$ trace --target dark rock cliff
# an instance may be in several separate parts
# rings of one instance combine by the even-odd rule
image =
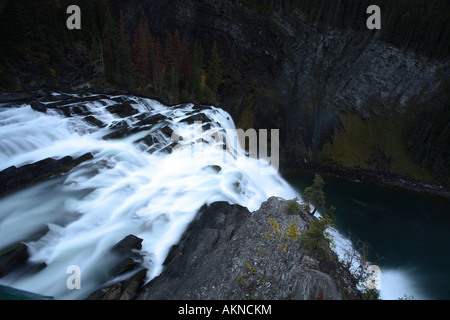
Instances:
[[[371,31],[340,30],[332,27],[314,25],[298,10],[292,10],[287,13],[274,12],[272,16],[263,16],[245,7],[238,16],[233,14],[233,4],[228,1],[204,1],[163,0],[157,1],[111,1],[114,10],[123,9],[129,30],[133,30],[142,11],[146,14],[152,32],[162,38],[170,31],[177,29],[192,43],[199,41],[207,52],[215,41],[221,51],[223,76],[219,90],[221,106],[233,115],[240,128],[280,128],[282,167],[286,169],[315,168],[327,168],[329,173],[338,168],[353,178],[362,179],[367,175],[377,177],[372,180],[398,180],[397,175],[407,179],[449,186],[449,178],[449,100],[445,98],[449,88],[449,60],[432,60],[409,51],[403,51],[377,39],[377,34]]]
[[[214,203],[202,209],[183,236],[179,244],[170,251],[162,274],[146,285],[138,296],[138,299],[164,299],[214,300],[286,299],[298,300],[321,299],[334,300],[347,299],[361,299],[361,293],[356,289],[355,280],[343,267],[334,254],[332,260],[316,259],[304,248],[301,238],[281,236],[291,226],[299,231],[308,227],[309,219],[298,215],[293,216],[286,213],[286,200],[273,197],[262,204],[259,210],[250,214],[246,208],[222,202]],[[274,222],[280,228],[280,237],[274,234]]]

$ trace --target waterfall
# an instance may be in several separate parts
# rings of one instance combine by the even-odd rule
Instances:
[[[80,299],[87,296],[107,281],[106,274],[112,259],[107,253],[115,244],[131,233],[142,239],[143,266],[147,269],[147,282],[159,274],[171,246],[176,244],[202,205],[218,201],[226,201],[244,206],[254,212],[269,196],[280,196],[290,200],[298,195],[277,173],[261,175],[261,168],[268,164],[246,156],[245,152],[232,136],[235,126],[229,114],[220,108],[184,104],[170,107],[153,100],[130,96],[108,96],[64,95],[65,103],[58,93],[52,99],[40,101],[46,112],[40,112],[27,103],[17,106],[0,106],[0,171],[13,166],[19,167],[49,158],[58,159],[68,156],[76,158],[89,152],[94,156],[66,173],[31,185],[0,197],[0,251],[15,242],[25,241],[29,252],[28,268],[17,270],[0,279],[0,284],[61,299]],[[66,269],[72,265],[80,266],[81,274],[81,290],[69,290],[66,284],[68,276]],[[126,101],[132,112],[125,115],[113,109],[118,101]],[[201,118],[202,123],[190,121]],[[38,238],[32,236],[41,233]]]

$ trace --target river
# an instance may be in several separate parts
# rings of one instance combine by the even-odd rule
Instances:
[[[107,281],[108,269],[112,263],[109,259],[111,248],[130,233],[142,239],[143,266],[148,270],[147,277],[148,282],[160,273],[169,249],[176,244],[201,206],[217,201],[226,201],[244,206],[255,212],[271,195],[292,198],[297,194],[277,173],[261,175],[260,173],[272,169],[265,164],[245,156],[245,152],[237,143],[233,134],[237,130],[230,115],[221,109],[210,107],[199,107],[192,104],[169,107],[149,99],[134,97],[110,97],[71,95],[63,98],[64,107],[50,108],[51,104],[64,97],[56,94],[43,102],[47,108],[46,112],[34,111],[28,103],[14,107],[0,107],[0,171],[14,165],[18,167],[48,158],[59,159],[68,155],[78,157],[87,152],[93,153],[93,158],[67,173],[0,197],[0,251],[17,242],[25,242],[30,256],[25,266],[0,279],[0,284],[60,299],[83,299]],[[76,265],[81,272],[81,289],[74,290],[67,285],[67,269]],[[128,107],[135,115],[123,117],[109,111],[117,105],[117,100],[128,102],[119,108]],[[191,116],[203,118],[203,125],[188,123]],[[99,128],[88,121],[87,115],[106,125]],[[50,230],[37,240],[29,239],[46,228]],[[124,129],[128,134],[112,139],[109,134],[123,133]],[[154,117],[162,119],[147,127]]]
[[[369,260],[381,268],[381,282],[380,293],[382,299],[412,298],[417,299],[450,299],[450,234],[449,230],[450,222],[450,201],[442,198],[409,193],[382,187],[324,176],[327,206],[333,205],[337,208],[335,226],[338,232],[355,240],[359,239],[369,245]],[[286,180],[299,192],[312,183],[314,175],[303,173],[285,175]]]
[[[0,197],[0,250],[21,241],[26,243],[30,257],[24,269],[17,270],[0,279],[0,284],[61,299],[81,299],[106,282],[106,270],[112,262],[106,258],[112,246],[131,233],[143,239],[142,250],[148,281],[159,274],[170,247],[178,241],[202,204],[223,201],[239,204],[254,212],[270,195],[292,199],[312,182],[312,175],[290,175],[284,180],[279,174],[261,175],[261,169],[267,170],[266,164],[247,157],[231,135],[236,129],[230,115],[221,109],[199,107],[192,104],[169,107],[152,100],[135,97],[109,97],[72,95],[64,97],[56,94],[44,103],[46,112],[38,112],[26,103],[17,107],[0,106],[0,170],[32,163],[51,157],[57,159],[67,156],[78,157],[88,152],[93,153],[93,159],[67,173]],[[371,245],[370,260],[382,268],[381,298],[394,299],[407,295],[419,299],[450,299],[450,277],[447,266],[449,260],[450,234],[446,229],[450,222],[448,201],[409,194],[325,177],[328,203],[337,207],[336,229],[345,236],[349,233]],[[82,290],[71,290],[67,285],[67,267],[77,265],[82,271]],[[125,101],[134,112],[132,116],[119,116],[112,111],[118,101]],[[192,116],[203,118],[206,131],[187,121]],[[174,147],[173,137],[165,135],[172,130],[182,137]],[[48,232],[35,241],[30,238],[46,227]],[[164,118],[151,126],[145,126],[153,117]],[[111,139],[111,133],[123,133],[126,128],[129,134]],[[87,120],[91,117],[105,125],[99,127]],[[63,107],[50,107],[63,98]]]

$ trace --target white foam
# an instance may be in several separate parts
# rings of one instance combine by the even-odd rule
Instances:
[[[193,105],[188,105],[183,108],[170,108],[149,99],[133,98],[137,110],[150,114],[161,113],[168,117],[167,122],[176,132],[183,136],[182,146],[170,154],[157,152],[150,155],[133,142],[145,136],[148,132],[117,140],[102,140],[103,136],[112,131],[107,127],[99,129],[84,121],[82,116],[62,117],[54,110],[45,114],[36,112],[28,106],[0,111],[0,170],[13,165],[20,166],[50,157],[79,156],[87,152],[94,153],[94,159],[81,165],[65,176],[14,193],[0,199],[0,248],[29,236],[46,225],[50,225],[50,231],[38,241],[28,243],[31,262],[38,264],[44,261],[47,266],[37,273],[24,274],[13,273],[0,280],[2,284],[62,299],[75,299],[84,297],[105,281],[109,265],[108,252],[113,245],[129,234],[133,234],[143,239],[144,266],[148,269],[148,281],[162,271],[162,264],[171,246],[177,243],[199,208],[204,204],[222,200],[248,207],[252,211],[257,210],[262,202],[270,196],[280,196],[290,200],[299,195],[278,175],[261,175],[259,161],[245,157],[245,153],[239,146],[229,145],[234,156],[224,153],[221,143],[216,143],[203,134],[206,142],[192,143],[198,140],[198,136],[186,134],[194,127],[179,120],[188,112],[192,112]],[[211,130],[235,129],[230,115],[220,109],[202,111],[212,119]],[[70,265],[78,265],[82,272],[82,290],[68,290],[66,268]],[[107,124],[120,120],[105,110],[105,106],[97,102],[84,103],[97,118]],[[172,143],[170,138],[159,135],[160,150]],[[220,166],[221,171],[213,170],[210,166]],[[130,118],[126,121],[132,126],[134,120]],[[108,105],[114,102],[106,99]]]

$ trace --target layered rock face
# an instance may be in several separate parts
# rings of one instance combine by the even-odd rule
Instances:
[[[312,217],[291,216],[286,213],[286,200],[280,198],[272,197],[262,204],[260,209],[250,215],[246,208],[222,202],[214,203],[200,211],[178,245],[174,247],[165,262],[166,266],[161,275],[146,285],[137,299],[210,299],[214,300],[243,299],[289,299],[298,300],[321,299],[360,299],[361,293],[356,289],[354,278],[344,269],[335,256],[329,261],[315,259],[303,246],[301,237],[297,238],[292,234],[288,236],[287,230],[301,230],[308,227]],[[279,235],[274,229],[275,224],[279,230]]]
[[[376,180],[399,180],[399,176],[409,179],[444,185],[449,183],[448,161],[449,155],[448,103],[447,94],[449,87],[449,60],[434,60],[399,49],[379,40],[377,34],[371,31],[339,30],[335,28],[319,26],[310,21],[298,10],[282,13],[275,12],[268,18],[246,8],[237,15],[233,14],[233,5],[226,1],[199,1],[191,2],[176,0],[138,2],[129,0],[126,6],[112,0],[114,10],[124,9],[129,30],[133,30],[142,11],[146,14],[153,33],[163,38],[168,30],[179,29],[191,44],[198,40],[207,52],[215,41],[221,51],[223,75],[219,91],[221,107],[232,114],[240,128],[279,128],[281,136],[281,153],[283,168],[294,169],[315,166],[332,170],[342,169],[358,180],[370,175]]]

